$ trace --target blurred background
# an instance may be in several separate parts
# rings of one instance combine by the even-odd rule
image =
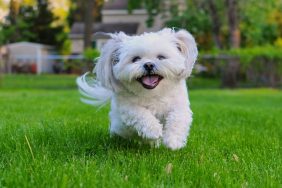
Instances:
[[[66,74],[77,75],[90,70],[94,67],[94,59],[99,56],[99,51],[107,39],[104,35],[94,34],[98,32],[108,32],[112,33],[122,31],[130,35],[140,34],[144,32],[157,31],[165,27],[185,28],[195,36],[200,53],[194,72],[193,77],[189,79],[191,88],[236,87],[269,87],[282,88],[282,0],[250,0],[246,1],[240,0],[0,0],[0,63],[1,81],[6,75],[11,79],[19,74],[38,75],[47,75],[49,80],[54,73],[66,78]],[[6,83],[0,81],[2,85]]]

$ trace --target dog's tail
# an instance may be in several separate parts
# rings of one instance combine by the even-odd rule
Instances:
[[[81,76],[76,79],[76,82],[78,86],[79,92],[81,93],[82,97],[81,96],[81,101],[87,104],[93,105],[96,106],[101,106],[107,103],[111,98],[113,94],[114,93],[110,90],[102,86],[99,81],[98,81],[93,78],[89,78],[89,73],[85,73],[85,74]]]

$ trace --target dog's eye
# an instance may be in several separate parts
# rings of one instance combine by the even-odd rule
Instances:
[[[166,57],[162,55],[158,55],[157,58],[160,60],[166,59]]]
[[[132,60],[133,63],[139,61],[141,58],[139,56],[135,56]]]
[[[119,58],[118,54],[114,53],[112,56],[112,59],[113,65],[117,64],[119,62]]]
[[[177,49],[181,52],[182,52],[182,50],[179,43],[175,44],[177,45]]]

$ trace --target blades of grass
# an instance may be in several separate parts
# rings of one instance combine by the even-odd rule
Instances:
[[[32,148],[31,147],[30,143],[26,135],[25,134],[25,139],[28,145],[30,152],[32,156],[34,162],[35,159]]]

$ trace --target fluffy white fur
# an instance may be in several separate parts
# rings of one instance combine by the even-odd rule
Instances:
[[[111,99],[110,121],[111,119],[110,132],[113,135],[118,135],[125,138],[132,138],[141,137],[144,141],[148,141],[156,146],[162,143],[167,147],[174,150],[184,147],[186,143],[192,121],[192,113],[190,107],[185,79],[190,76],[194,64],[198,53],[195,41],[191,34],[185,30],[174,31],[173,29],[166,28],[158,32],[152,33],[147,33],[137,36],[129,36],[123,33],[110,34],[111,37],[104,46],[96,66],[95,71],[98,78],[92,84],[88,82],[86,74],[78,78],[77,81],[81,94],[86,97],[82,101],[94,105],[100,105]],[[138,80],[147,73],[143,66],[148,62],[154,64],[154,68],[153,73],[164,77],[154,89],[146,89]],[[132,60],[138,56],[137,61]]]

